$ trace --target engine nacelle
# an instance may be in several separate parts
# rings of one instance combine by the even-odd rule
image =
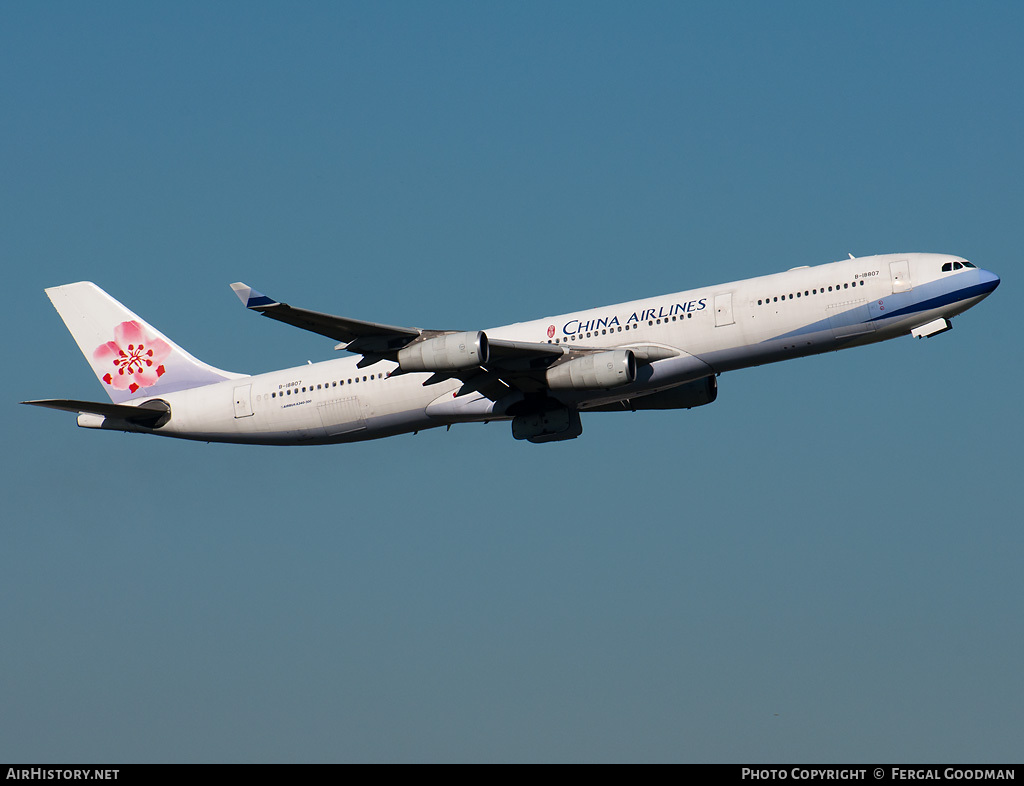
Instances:
[[[646,410],[688,409],[712,403],[716,400],[718,391],[717,380],[713,374],[707,377],[689,382],[670,389],[612,404],[608,404],[593,408],[593,411],[623,411],[623,409]]]
[[[485,333],[478,331],[442,335],[416,343],[403,349],[398,352],[398,363],[403,371],[425,371],[434,372],[466,369],[487,363],[489,353],[488,341]]]
[[[589,354],[552,367],[547,371],[546,378],[549,388],[553,390],[582,390],[614,388],[631,383],[636,380],[636,359],[630,350],[613,350],[604,352]]]

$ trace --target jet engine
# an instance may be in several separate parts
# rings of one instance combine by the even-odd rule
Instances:
[[[403,371],[419,371],[440,372],[466,369],[486,363],[490,354],[486,334],[480,331],[459,333],[445,334],[419,342],[404,348],[398,352],[398,363]]]
[[[716,400],[718,391],[716,376],[709,376],[668,389],[651,394],[593,408],[588,411],[621,411],[625,409],[638,410],[655,410],[688,409],[712,403]]]
[[[631,383],[636,379],[636,359],[630,350],[613,350],[585,355],[554,366],[547,371],[546,378],[549,388],[553,390],[574,390],[607,389],[617,387]]]

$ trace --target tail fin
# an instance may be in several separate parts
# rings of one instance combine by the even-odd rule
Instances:
[[[79,282],[46,289],[47,294],[113,403],[118,404],[138,398],[163,394],[245,376],[215,368],[200,361],[184,350],[91,282]]]

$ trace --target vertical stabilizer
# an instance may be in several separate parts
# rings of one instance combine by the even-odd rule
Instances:
[[[91,282],[79,282],[46,289],[47,294],[110,398],[115,404],[210,384],[244,376],[212,367],[194,357]]]

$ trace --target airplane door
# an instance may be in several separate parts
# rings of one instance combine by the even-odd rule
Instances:
[[[715,323],[716,327],[734,324],[733,310],[732,305],[732,293],[717,294],[714,301],[715,307]]]
[[[892,282],[892,293],[898,293],[911,291],[912,285],[908,260],[898,260],[890,263],[891,276]]]
[[[254,413],[251,401],[251,385],[235,387],[234,392],[234,417],[237,419],[252,416]]]

